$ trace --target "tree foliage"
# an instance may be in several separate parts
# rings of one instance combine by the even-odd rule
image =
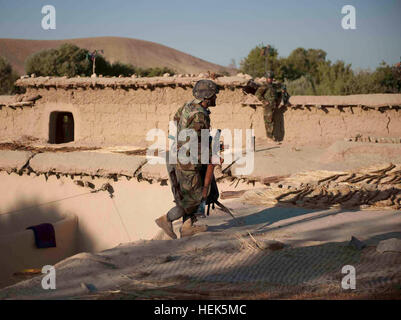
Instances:
[[[83,76],[90,76],[92,73],[92,61],[89,57],[89,51],[71,44],[66,43],[57,48],[44,50],[35,53],[28,57],[25,62],[25,69],[27,74],[34,74],[38,76],[64,76],[73,77],[78,75]],[[140,76],[149,77],[162,75],[166,72],[174,75],[174,71],[166,67],[146,68],[140,68],[120,62],[111,63],[99,54],[96,58],[95,72],[104,76],[130,76],[135,73]]]
[[[27,74],[31,74],[33,73],[37,76],[67,76],[72,77],[78,75],[91,75],[91,62],[86,59],[88,51],[71,44],[62,44],[59,48],[43,50],[33,54],[26,59],[25,64],[25,69]]]
[[[265,72],[266,59],[267,57],[267,62],[269,66],[269,70],[272,70],[278,73],[280,66],[277,60],[278,52],[273,46],[267,56],[262,55],[264,47],[263,43],[254,48],[250,51],[247,58],[243,59],[240,63],[241,71],[248,74],[252,75],[254,77],[260,77],[264,76]]]
[[[324,50],[318,49],[311,49],[297,48],[291,52],[288,57],[279,57],[277,51],[274,47],[268,58],[267,69],[274,71],[276,79],[285,82],[289,93],[295,95],[341,95],[356,94],[379,93],[401,93],[401,70],[400,66],[390,66],[383,62],[375,71],[367,71],[365,70],[356,72],[352,70],[351,65],[339,60],[334,63],[327,59],[327,54]],[[264,76],[266,65],[265,66],[266,58],[260,54],[264,45],[258,45],[251,50],[246,58],[241,61],[241,72],[247,73],[254,77],[260,77]]]
[[[0,95],[8,95],[16,93],[16,89],[13,83],[17,80],[18,76],[13,70],[11,66],[8,61],[4,58],[0,56]]]
[[[154,68],[137,68],[133,69],[136,71],[134,73],[138,75],[138,76],[147,77],[161,76],[166,73],[169,73],[170,75],[174,75],[175,71],[166,67],[156,67]]]

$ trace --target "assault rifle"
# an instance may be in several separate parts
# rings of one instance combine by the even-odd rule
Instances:
[[[210,185],[210,191],[206,199],[203,199],[200,205],[196,215],[202,217],[206,217],[204,212],[207,204],[207,216],[209,216],[210,208],[211,204],[213,209],[215,209],[215,204],[223,211],[230,215],[236,222],[240,225],[240,224],[230,210],[218,201],[219,197],[219,192],[216,181],[214,175],[214,168],[215,164],[211,163],[212,164],[203,164],[201,170],[202,181],[204,188],[209,188]],[[211,150],[216,150],[216,144],[219,143],[219,148],[220,152],[225,149],[220,141],[221,130],[218,129],[215,137],[213,149]],[[212,137],[209,138],[211,141]]]

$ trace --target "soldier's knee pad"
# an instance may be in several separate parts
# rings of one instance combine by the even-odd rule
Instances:
[[[185,214],[185,212],[183,208],[179,206],[175,206],[168,211],[167,216],[168,220],[170,221],[174,221],[184,216]]]

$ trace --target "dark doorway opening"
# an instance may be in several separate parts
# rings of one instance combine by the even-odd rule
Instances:
[[[50,114],[49,131],[49,143],[59,144],[74,141],[74,120],[73,116],[71,112],[53,112]]]

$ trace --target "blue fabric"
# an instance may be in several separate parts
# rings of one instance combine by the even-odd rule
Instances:
[[[45,248],[56,247],[55,231],[53,225],[49,223],[45,223],[34,226],[31,226],[27,228],[33,230],[35,238],[35,243],[38,248]]]

